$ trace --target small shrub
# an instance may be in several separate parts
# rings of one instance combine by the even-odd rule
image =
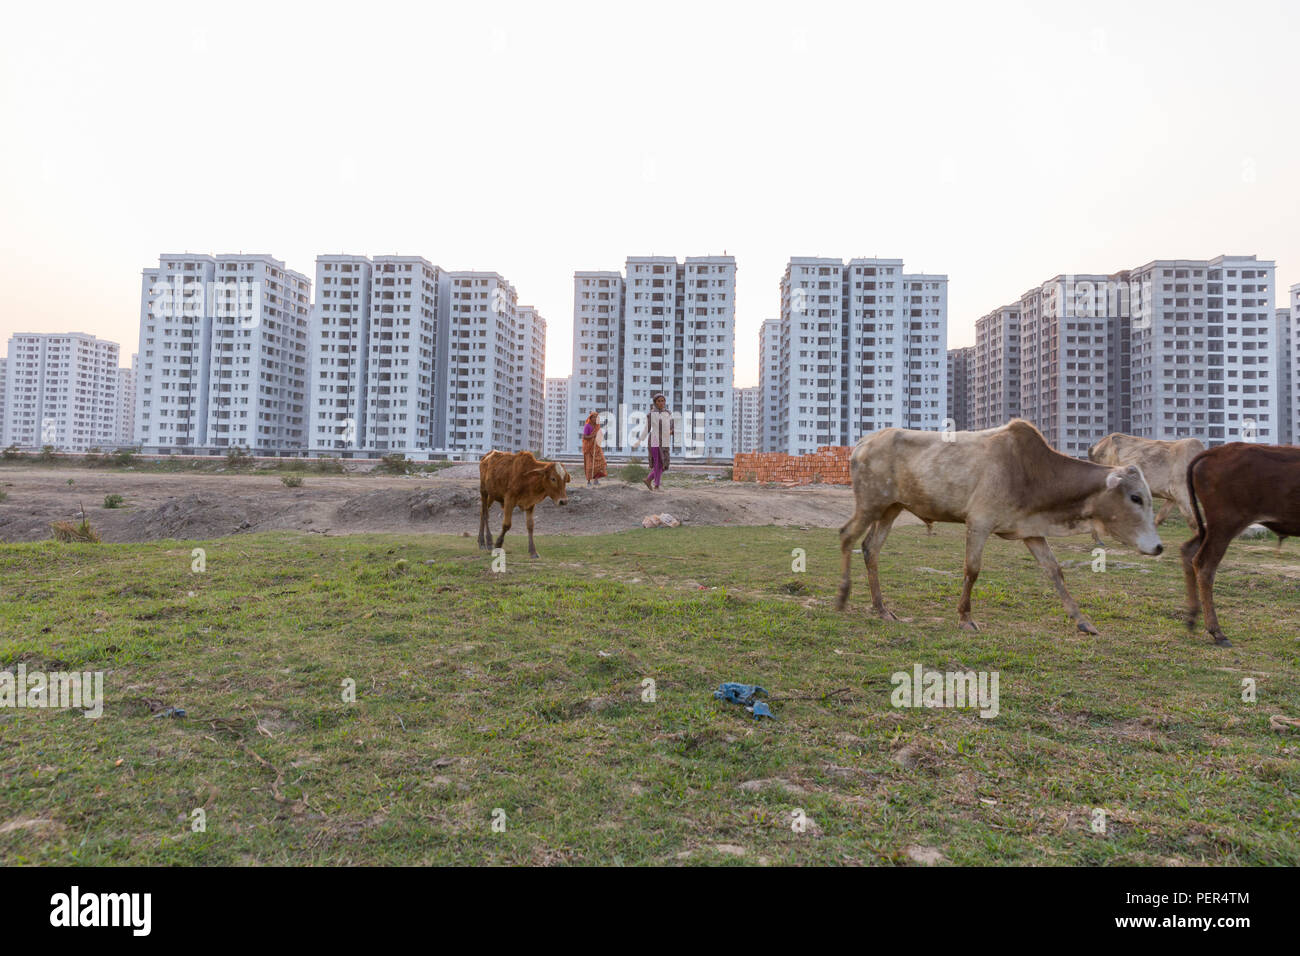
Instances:
[[[75,479],[73,478],[68,478],[66,482],[67,486],[73,486],[75,483]]]
[[[38,458],[42,463],[49,463],[55,461],[55,446],[51,445],[44,445],[39,453]]]
[[[315,460],[313,466],[315,471],[319,473],[337,474],[341,474],[345,471],[340,457],[323,456]]]
[[[136,449],[132,448],[119,448],[113,452],[111,457],[113,465],[121,467],[133,465],[136,460]]]
[[[385,473],[403,475],[408,474],[412,469],[413,463],[409,461],[403,453],[393,453],[382,456],[377,470]]]
[[[0,453],[4,460],[9,461],[19,460],[25,457],[16,444],[11,444]]]
[[[105,496],[103,506],[106,509],[116,509],[120,507],[124,501],[124,497],[120,494],[113,493]]]
[[[0,504],[7,500],[8,496],[8,493],[0,489]]]
[[[303,477],[298,474],[288,474],[281,476],[280,480],[285,487],[292,488],[302,487],[304,483]]]
[[[226,456],[227,467],[237,468],[249,466],[252,462],[247,449],[236,446],[228,449]]]
[[[100,536],[90,525],[83,512],[83,516],[81,522],[75,524],[70,521],[58,521],[51,524],[54,540],[64,543],[82,542],[87,543],[100,543]]]
[[[618,473],[619,478],[626,483],[631,484],[635,484],[643,481],[649,474],[649,469],[644,465],[638,462],[630,462],[622,467]]]

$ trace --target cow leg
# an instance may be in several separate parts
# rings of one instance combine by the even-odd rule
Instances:
[[[850,569],[853,544],[876,519],[866,508],[856,507],[853,517],[839,531],[842,556],[842,568],[841,581],[836,606],[839,611],[845,608],[851,587],[851,576]],[[867,552],[864,546],[864,557]]]
[[[874,611],[884,620],[897,620],[896,616],[884,606],[878,573],[878,557],[897,517],[903,509],[900,505],[893,505],[871,526],[863,540],[862,549],[867,570]]]
[[[1162,524],[1176,505],[1175,501],[1171,499],[1166,499],[1165,502],[1155,520],[1155,524],[1158,526]]]
[[[959,614],[959,625],[963,630],[978,631],[978,626],[971,617],[971,592],[980,572],[983,550],[989,534],[987,530],[974,528],[968,524],[966,534],[966,545],[963,589],[958,608]]]
[[[1215,534],[1207,529],[1206,538],[1193,559],[1193,567],[1195,571],[1200,601],[1204,608],[1206,628],[1218,646],[1232,646],[1219,626],[1213,598],[1213,585],[1217,569],[1234,535]]]
[[[503,510],[502,529],[500,534],[495,543],[494,547],[499,549],[503,547],[504,538],[511,526],[512,515],[515,504],[514,500],[507,496],[503,501]]]
[[[1184,574],[1186,595],[1186,623],[1189,631],[1193,631],[1200,611],[1199,593],[1194,565],[1194,558],[1203,543],[1203,537],[1198,531],[1196,535],[1184,543],[1180,549]]]
[[[478,545],[480,550],[488,550],[491,536],[488,526],[489,515],[491,504],[490,498],[486,492],[481,492],[481,506],[480,523],[478,537]]]
[[[1086,633],[1097,635],[1098,631],[1082,613],[1066,587],[1061,569],[1052,552],[1046,539],[1041,537],[1025,538],[1025,545],[1045,571],[1055,587],[1067,612],[1075,622],[1078,629]]]
[[[530,507],[526,511],[526,522],[528,534],[529,552],[531,558],[539,558],[535,548],[533,536],[534,532],[534,509]]]

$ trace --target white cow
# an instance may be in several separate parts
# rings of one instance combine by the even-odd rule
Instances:
[[[967,525],[964,587],[958,609],[961,628],[979,630],[971,616],[971,591],[979,573],[985,543],[990,534],[1023,541],[1053,582],[1067,612],[1083,632],[1098,634],[1071,596],[1045,538],[1105,530],[1144,554],[1159,555],[1164,549],[1153,523],[1151,493],[1139,467],[1110,468],[1064,455],[1052,449],[1034,425],[1018,419],[998,428],[974,432],[934,432],[888,428],[862,438],[851,455],[851,474],[856,502],[855,514],[841,529],[842,577],[837,606],[843,610],[850,591],[850,563],[853,544],[861,539],[875,612],[885,619],[897,619],[884,606],[878,578],[878,557],[896,516],[905,509],[925,521],[959,522]]]

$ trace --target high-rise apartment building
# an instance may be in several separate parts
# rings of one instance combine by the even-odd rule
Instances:
[[[308,325],[311,281],[268,255],[161,255],[158,269],[145,269],[141,300],[136,430],[147,453],[221,453],[230,448],[243,448],[258,456],[301,452],[306,438],[308,398]]]
[[[974,373],[970,382],[971,430],[980,430],[997,427],[1020,415],[1020,307],[1018,302],[997,309],[977,320]]]
[[[732,442],[733,454],[760,451],[762,416],[762,394],[760,385],[751,387],[733,389],[733,437]]]
[[[570,396],[570,378],[546,378],[545,386],[546,425],[542,452],[547,458],[566,453],[571,443],[571,433],[578,431],[577,418],[571,420],[569,400]]]
[[[769,319],[764,320],[760,328],[760,428],[759,439],[761,452],[772,452],[776,450],[778,441],[781,370],[781,319]]]
[[[573,367],[571,387],[571,414],[581,419],[594,410],[605,418],[606,451],[625,454],[639,435],[654,395],[663,394],[670,410],[677,416],[676,452],[687,457],[730,457],[732,453],[732,381],[734,372],[735,260],[730,256],[687,257],[683,263],[672,257],[628,257],[625,276],[615,272],[575,272]],[[577,433],[570,435],[568,451],[578,451]]]
[[[975,346],[947,350],[947,397],[945,429],[950,421],[952,430],[963,431],[972,429],[973,413],[973,384],[975,372]]]
[[[135,385],[138,361],[138,355],[132,354],[130,367],[118,368],[118,422],[116,447],[133,447],[136,442],[135,415]]]
[[[518,304],[515,288],[496,272],[451,272],[417,256],[380,256],[330,255],[317,258],[317,299],[312,322],[312,450],[352,457],[398,453],[426,459],[432,453],[483,453],[492,449],[541,451],[545,428],[544,377],[546,322],[534,307]]]
[[[904,273],[902,259],[833,259],[791,258],[781,283],[780,377],[777,394],[776,451],[802,455],[824,445],[852,445],[863,435],[890,426],[939,430],[946,410],[947,276]]]
[[[1127,274],[1109,275],[1059,275],[1026,292],[1020,299],[1021,416],[1037,425],[1051,445],[1067,455],[1086,457],[1089,446],[1111,431],[1130,431],[1115,377],[1124,370],[1123,362],[1111,360],[1112,349],[1118,356],[1118,343],[1127,335],[1128,313]]]
[[[530,450],[536,455],[543,455],[546,423],[545,385],[545,357],[546,321],[533,306],[519,305],[516,314],[513,402],[512,421],[514,425],[514,436],[512,450]]]
[[[1293,444],[1293,397],[1292,392],[1294,379],[1293,358],[1293,344],[1291,330],[1292,317],[1290,307],[1276,309],[1275,319],[1278,378],[1277,390],[1278,394],[1278,435],[1276,444]]]
[[[91,449],[112,450],[119,445],[120,410],[119,345],[87,334],[17,333],[10,337],[5,365],[3,434],[6,446],[12,444],[30,450],[50,446],[60,452],[84,452]]]
[[[607,443],[620,441],[618,412],[622,399],[622,343],[624,296],[624,278],[618,271],[579,271],[574,276],[574,317],[570,406],[571,417],[583,420],[593,411],[607,415],[605,439]],[[565,436],[565,453],[574,454],[580,452],[580,440],[576,430],[570,429]]]
[[[1210,444],[1241,440],[1275,443],[1280,439],[1279,380],[1276,335],[1274,263],[1251,256],[1221,256],[1207,260],[1156,260],[1129,272],[1132,293],[1131,360],[1132,431],[1140,436],[1168,440],[1195,436]],[[1119,394],[1130,392],[1117,382]]]
[[[978,320],[975,372],[971,393],[976,428],[994,427],[1017,414],[1035,423],[1054,447],[1066,454],[1085,457],[1089,446],[1108,433],[1123,432],[1163,440],[1196,437],[1210,445],[1237,440],[1277,443],[1295,434],[1295,332],[1273,308],[1275,264],[1252,256],[1221,256],[1205,260],[1156,260],[1136,268],[1108,274],[1059,275],[1023,294],[1018,305],[1005,306]]]
[[[622,403],[625,410],[623,437],[639,434],[655,394],[664,394],[669,409],[677,416],[676,443],[686,457],[732,457],[731,389],[734,375],[735,259],[730,256],[687,257],[681,264],[672,257],[629,257],[626,263],[623,348]]]

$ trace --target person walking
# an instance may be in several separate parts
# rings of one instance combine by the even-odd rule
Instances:
[[[648,413],[645,431],[636,444],[645,443],[649,454],[650,474],[643,480],[649,490],[657,490],[660,486],[662,474],[669,468],[669,451],[675,431],[675,427],[672,414],[666,404],[666,398],[662,393],[654,396],[652,406]]]
[[[582,445],[584,468],[588,486],[598,486],[599,479],[607,476],[607,466],[602,447],[601,428],[597,412],[592,412],[587,418],[583,428]]]

